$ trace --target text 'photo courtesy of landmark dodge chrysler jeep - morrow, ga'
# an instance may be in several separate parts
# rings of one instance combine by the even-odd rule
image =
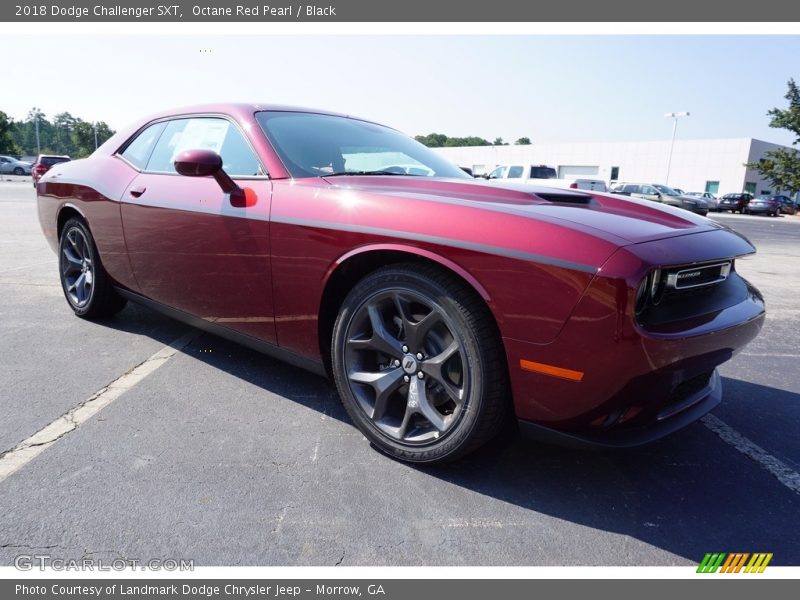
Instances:
[[[736,258],[756,251],[746,239],[723,226],[678,208],[601,193],[477,181],[422,145],[391,128],[340,114],[271,105],[222,104],[179,109],[146,118],[113,136],[87,159],[55,164],[36,185],[42,231],[57,254],[60,278],[68,305],[81,318],[109,317],[130,301],[139,302],[208,331],[334,379],[344,405],[356,426],[379,449],[406,462],[431,463],[459,458],[498,434],[512,416],[529,433],[585,444],[629,446],[657,439],[696,420],[721,402],[719,367],[759,333],[766,313],[761,293],[736,273]]]

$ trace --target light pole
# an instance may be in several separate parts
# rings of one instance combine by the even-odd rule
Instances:
[[[95,149],[96,151],[98,147],[97,130],[97,124],[95,121],[93,124],[94,134],[94,139]]]
[[[690,116],[690,112],[687,111],[683,112],[672,112],[663,114],[665,118],[674,118],[673,124],[672,135],[668,158],[665,182],[665,185],[669,185],[669,177],[672,158],[677,127],[678,117],[686,117]]]
[[[39,126],[39,113],[37,108],[35,114],[34,122],[35,124],[35,130],[37,149],[37,155],[41,153],[40,145]]]

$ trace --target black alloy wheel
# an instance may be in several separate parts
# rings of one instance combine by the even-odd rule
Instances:
[[[126,301],[115,292],[104,269],[94,241],[86,224],[80,218],[71,218],[65,224],[61,233],[59,245],[59,269],[61,285],[65,296],[74,313],[80,317],[89,319],[110,316],[120,311],[125,305]]]
[[[446,272],[429,266],[400,265],[383,268],[369,275],[353,288],[345,300],[335,326],[332,352],[334,376],[345,406],[358,427],[375,446],[394,457],[411,462],[441,462],[453,460],[473,450],[497,434],[506,414],[507,400],[507,371],[504,352],[493,318],[481,298],[470,287]]]

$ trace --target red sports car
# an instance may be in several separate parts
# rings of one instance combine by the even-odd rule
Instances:
[[[353,422],[380,450],[406,461],[431,463],[461,457],[495,436],[511,415],[530,433],[580,443],[627,446],[656,439],[696,420],[720,402],[721,388],[716,368],[756,336],[766,315],[762,295],[736,272],[735,259],[756,251],[746,239],[721,225],[679,209],[592,192],[491,185],[472,178],[429,149],[393,129],[345,115],[280,106],[227,104],[182,109],[152,116],[115,135],[87,159],[54,165],[37,184],[39,216],[45,235],[58,254],[60,278],[68,304],[79,317],[98,318],[116,314],[128,300],[140,302],[206,330],[333,378]]]

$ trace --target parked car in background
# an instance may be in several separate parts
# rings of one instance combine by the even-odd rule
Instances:
[[[498,166],[485,176],[486,179],[508,182],[515,182],[569,189],[577,189],[606,192],[607,186],[603,180],[591,178],[559,178],[556,169],[545,165],[516,164]]]
[[[345,115],[262,104],[219,104],[177,109],[144,118],[115,134],[89,157],[59,165],[43,176],[36,187],[40,225],[57,258],[57,274],[70,312],[90,320],[120,312],[126,301],[140,302],[194,325],[333,379],[353,423],[380,450],[400,460],[426,464],[457,459],[499,434],[512,414],[531,434],[624,448],[654,440],[694,422],[720,403],[723,385],[717,369],[760,332],[766,314],[762,295],[736,272],[736,259],[756,252],[751,242],[716,222],[660,205],[609,194],[477,181],[423,145],[391,128]],[[91,354],[90,340],[75,338],[75,347]],[[408,164],[416,165],[428,175],[406,174]]]
[[[41,177],[54,165],[72,160],[68,155],[54,155],[40,154],[37,158],[35,164],[33,165],[31,173],[34,188]]]
[[[27,175],[31,174],[32,165],[31,163],[18,160],[10,156],[0,155],[0,173],[6,174],[23,175]]]
[[[661,184],[637,183],[626,183],[617,183],[612,189],[612,192],[624,195],[641,198],[678,207],[695,213],[704,216],[708,213],[708,206],[705,200],[698,198],[682,195],[672,188]]]
[[[794,215],[800,212],[800,202],[795,201],[788,197],[784,197],[781,201],[781,213]]]
[[[717,211],[719,202],[718,198],[709,192],[686,192],[685,196],[689,196],[695,198],[700,198],[705,200],[708,206],[709,211]]]
[[[796,203],[789,197],[784,195],[774,195],[768,197],[776,200],[779,204],[779,209],[781,214],[789,214],[793,215],[797,213],[798,208]]]
[[[718,209],[720,212],[725,211],[730,211],[734,213],[738,212],[743,214],[748,204],[754,197],[748,193],[728,193],[721,198],[718,204]]]
[[[764,214],[770,216],[778,216],[780,213],[780,202],[774,197],[765,196],[751,199],[748,204],[743,210],[744,214]]]

